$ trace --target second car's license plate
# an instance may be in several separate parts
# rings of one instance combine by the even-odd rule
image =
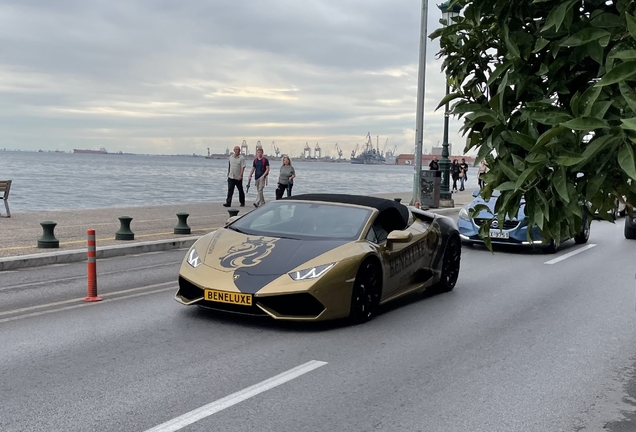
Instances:
[[[490,235],[490,238],[509,239],[509,234],[510,233],[497,230],[490,230],[489,237]]]
[[[247,294],[221,291],[210,289],[204,289],[204,300],[215,302],[234,304],[248,306],[252,306],[252,294]]]

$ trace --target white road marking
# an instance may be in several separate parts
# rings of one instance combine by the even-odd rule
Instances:
[[[114,298],[110,298],[111,295],[127,292],[148,288],[149,287],[144,287],[101,295],[104,301],[98,302],[83,302],[82,299],[76,299],[39,306],[21,309],[34,309],[54,305],[66,304],[76,302],[81,302],[81,303],[59,308],[36,312],[0,319],[0,323],[8,322],[33,317],[45,315],[58,312],[80,308],[81,307],[94,306],[115,301],[139,297],[152,294],[159,293],[171,290],[175,290],[175,287],[171,286],[169,287],[151,291],[147,291]],[[21,311],[20,309],[11,311],[3,312],[2,315],[17,313]],[[166,284],[158,284],[162,286]]]
[[[569,258],[573,256],[597,246],[596,244],[589,244],[573,251],[553,259],[545,262],[544,264],[552,265]]]
[[[194,410],[148,430],[145,432],[175,432],[200,420],[255,396],[266,391],[281,385],[329,363],[322,361],[312,360],[261,382]]]

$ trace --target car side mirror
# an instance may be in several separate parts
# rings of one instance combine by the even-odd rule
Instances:
[[[227,219],[226,223],[225,221],[225,226],[227,226],[229,225],[240,217],[240,216],[236,215],[238,216],[233,216]]]
[[[392,249],[394,243],[406,243],[412,240],[413,236],[411,232],[400,230],[395,230],[388,233],[387,239],[386,246],[388,250]]]
[[[476,198],[477,197],[478,197],[480,191],[479,190],[475,190],[472,192],[472,196]]]

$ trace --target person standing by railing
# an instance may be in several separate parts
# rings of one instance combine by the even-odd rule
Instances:
[[[287,197],[291,197],[291,190],[293,186],[293,180],[296,176],[294,167],[292,166],[290,158],[285,154],[282,159],[282,165],[280,169],[280,174],[278,180],[278,186],[276,190],[276,198],[277,200],[281,199],[285,191],[287,191]]]

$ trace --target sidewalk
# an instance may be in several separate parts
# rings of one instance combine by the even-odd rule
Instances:
[[[30,212],[13,212],[11,218],[0,218],[0,271],[28,267],[81,261],[86,260],[87,229],[95,229],[97,242],[97,257],[100,258],[189,247],[201,236],[224,225],[229,216],[228,209],[222,206],[222,202],[159,206],[152,206],[98,209]],[[61,245],[58,249],[39,249],[36,244],[43,232],[40,222],[51,221],[58,223],[54,232]],[[431,209],[431,211],[455,217],[460,208],[472,200],[472,189],[453,194],[456,208],[440,209]],[[131,241],[115,240],[115,233],[120,227],[118,216],[132,216],[131,229],[135,235],[135,239]],[[192,231],[190,235],[175,235],[173,230],[178,221],[176,215],[179,211],[189,213],[187,221]],[[386,198],[401,198],[403,203],[408,205],[412,196],[412,191],[375,195]],[[241,214],[253,210],[250,203],[245,207],[232,206]]]

